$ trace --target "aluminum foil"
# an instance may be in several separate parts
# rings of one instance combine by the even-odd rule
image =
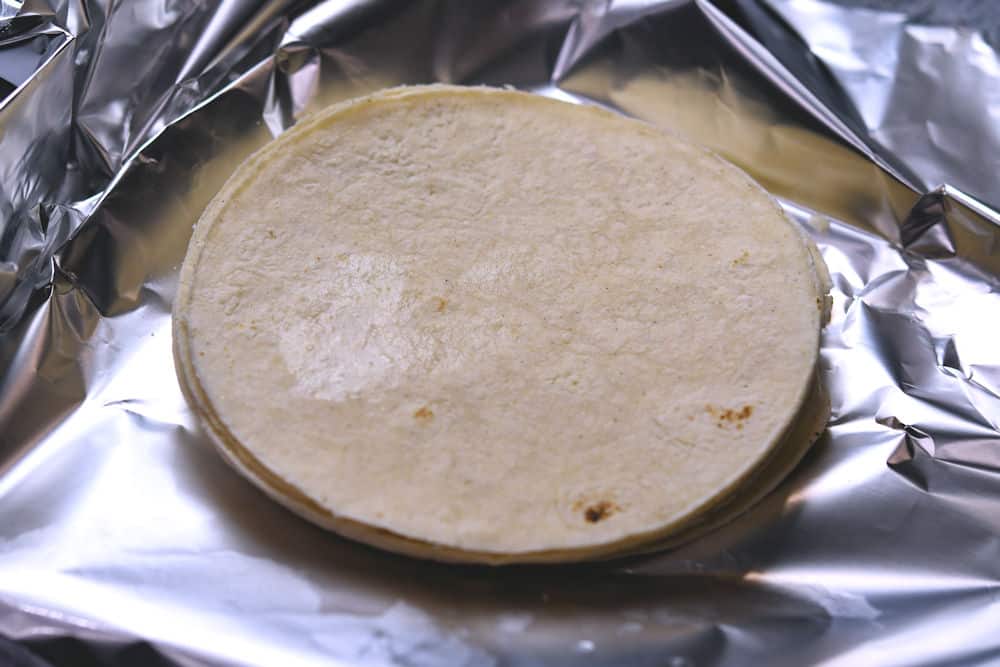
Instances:
[[[178,0],[1,0],[0,10],[0,95],[13,90],[0,107],[0,630],[0,659],[16,664],[305,665],[880,665],[981,664],[1000,661],[1000,344],[1000,265],[996,163],[1000,150],[1000,64],[995,50],[973,31],[913,25],[897,14],[842,9],[814,0],[583,0],[467,2]],[[273,504],[223,464],[200,433],[176,385],[170,348],[170,304],[193,220],[239,161],[301,117],[331,102],[391,85],[433,81],[506,84],[571,101],[598,104],[686,132],[741,165],[768,187],[819,245],[834,277],[834,313],[822,343],[823,379],[832,396],[833,416],[826,433],[791,477],[751,512],[705,538],[671,551],[589,566],[494,569],[437,565],[393,556],[325,534]]]

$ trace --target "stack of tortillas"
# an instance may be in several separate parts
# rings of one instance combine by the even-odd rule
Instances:
[[[814,249],[768,195],[743,172],[712,154],[646,124],[601,110],[506,90],[432,86],[397,89],[334,106],[275,140],[241,166],[200,219],[183,266],[174,315],[175,352],[180,382],[196,414],[226,459],[275,499],[307,518],[346,536],[399,552],[442,560],[495,563],[582,560],[680,540],[746,508],[784,476],[823,427],[829,412],[817,385],[818,342],[826,305],[825,273]]]

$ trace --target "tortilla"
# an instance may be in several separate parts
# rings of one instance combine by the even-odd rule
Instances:
[[[332,107],[269,144],[240,167],[203,215],[188,248],[174,310],[174,350],[181,387],[212,440],[228,460],[271,496],[305,517],[351,538],[412,555],[445,560],[492,563],[576,560],[606,556],[678,534],[717,510],[761,487],[776,451],[796,461],[810,440],[795,427],[825,423],[828,409],[814,400],[819,335],[827,306],[824,268],[815,251],[770,197],[743,172],[712,154],[654,127],[601,110],[506,90],[426,85],[387,91]]]

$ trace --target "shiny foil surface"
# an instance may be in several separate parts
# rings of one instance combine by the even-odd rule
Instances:
[[[0,637],[0,661],[28,665],[659,665],[973,665],[1000,661],[1000,226],[991,205],[1000,204],[1000,61],[993,46],[972,30],[914,25],[899,14],[842,8],[816,0],[328,1],[0,0],[0,193]],[[743,167],[769,189],[818,244],[832,272],[834,307],[822,344],[823,378],[834,413],[825,434],[788,481],[738,520],[684,547],[611,562],[569,567],[489,568],[447,566],[394,556],[325,534],[274,504],[224,464],[200,432],[177,387],[171,354],[170,311],[179,266],[197,215],[243,157],[325,104],[392,85],[433,81],[508,85],[575,102],[601,105],[685,132]]]

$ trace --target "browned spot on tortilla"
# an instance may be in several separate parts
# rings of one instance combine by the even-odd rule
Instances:
[[[740,256],[735,259],[731,261],[731,266],[735,267],[746,263],[749,258],[749,251],[743,251]]]
[[[270,239],[276,239],[276,235],[274,231],[271,229],[267,229],[267,234]]]
[[[434,414],[427,406],[423,406],[414,413],[414,418],[419,420],[428,421],[433,418]]]
[[[435,310],[440,313],[444,311],[447,305],[447,300],[436,296],[434,300],[436,305]]]
[[[750,405],[745,405],[738,409],[719,408],[711,405],[706,405],[706,412],[716,419],[716,427],[721,428],[732,425],[741,431],[743,427],[743,423],[751,417],[753,413],[753,407]]]
[[[609,501],[603,500],[587,507],[584,512],[585,520],[591,523],[596,523],[612,515],[617,509],[619,508]]]

